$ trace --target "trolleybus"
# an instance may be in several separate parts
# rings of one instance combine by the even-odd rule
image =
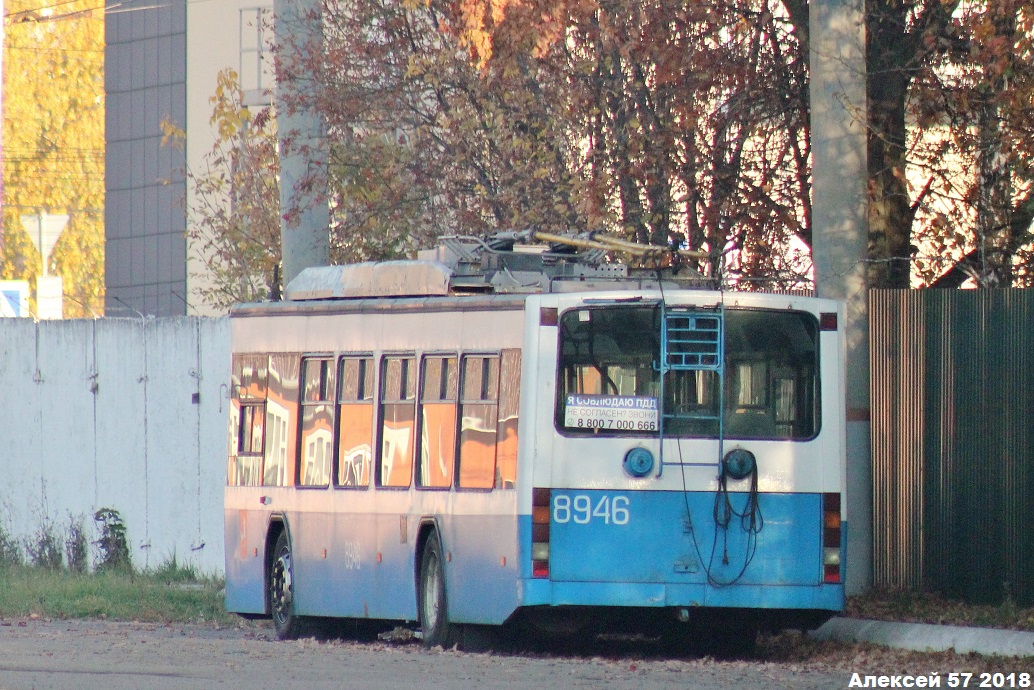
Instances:
[[[280,639],[297,636],[311,617],[411,622],[426,645],[450,645],[470,626],[530,625],[571,631],[602,627],[660,630],[676,636],[728,632],[751,637],[759,628],[812,628],[843,609],[845,532],[844,349],[840,303],[814,297],[698,289],[669,274],[635,272],[605,260],[596,240],[584,241],[579,252],[530,250],[455,237],[422,259],[306,269],[286,290],[284,301],[240,305],[231,310],[232,394],[225,511],[226,609],[248,616],[270,616]]]

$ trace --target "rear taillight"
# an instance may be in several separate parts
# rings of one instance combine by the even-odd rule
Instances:
[[[547,488],[534,488],[532,504],[532,544],[531,548],[532,570],[532,576],[542,578],[549,577],[550,533],[550,517],[551,491]]]
[[[825,493],[823,497],[823,576],[824,582],[833,584],[841,582],[841,495],[837,493]]]

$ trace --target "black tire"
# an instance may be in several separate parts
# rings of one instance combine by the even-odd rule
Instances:
[[[281,531],[274,548],[267,581],[268,585],[267,594],[269,609],[277,638],[281,640],[295,639],[302,635],[303,629],[302,618],[295,613],[294,593],[293,561],[288,537],[286,531]]]
[[[437,535],[431,533],[424,547],[421,563],[419,587],[418,592],[419,620],[422,631],[422,642],[427,647],[441,646],[448,648],[457,642],[458,627],[449,622],[443,559]]]

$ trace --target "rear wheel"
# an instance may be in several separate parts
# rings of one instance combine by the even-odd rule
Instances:
[[[302,621],[295,611],[294,598],[293,563],[287,532],[282,530],[276,542],[268,579],[268,595],[269,608],[277,637],[281,640],[295,639],[300,636],[302,629]]]
[[[421,562],[419,592],[419,613],[424,645],[428,647],[439,646],[448,647],[456,642],[457,628],[449,622],[444,572],[444,565],[437,535],[431,533],[425,545]]]

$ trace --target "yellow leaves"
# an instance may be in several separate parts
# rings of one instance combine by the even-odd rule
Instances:
[[[0,258],[0,277],[32,280],[39,269],[38,254],[20,224],[21,213],[69,213],[70,219],[51,255],[51,268],[63,278],[66,296],[65,315],[80,316],[103,311],[104,245],[104,146],[103,21],[83,13],[98,6],[94,1],[74,0],[61,6],[62,21],[13,23],[5,22],[3,48],[4,83],[3,88],[3,186],[4,190],[2,254]],[[16,0],[5,5],[9,14],[40,9],[40,4]]]
[[[426,73],[426,68],[423,59],[414,53],[407,58],[407,66],[404,74],[406,79],[411,79],[422,76]]]
[[[186,139],[186,134],[185,129],[177,125],[167,118],[163,118],[159,125],[162,135],[162,147],[172,145],[181,149]]]
[[[213,112],[209,122],[215,126],[220,138],[225,139],[233,138],[241,129],[247,126],[251,119],[250,111],[243,104],[243,97],[236,72],[232,69],[224,69],[217,74],[217,87],[214,95],[208,99],[213,106]]]

